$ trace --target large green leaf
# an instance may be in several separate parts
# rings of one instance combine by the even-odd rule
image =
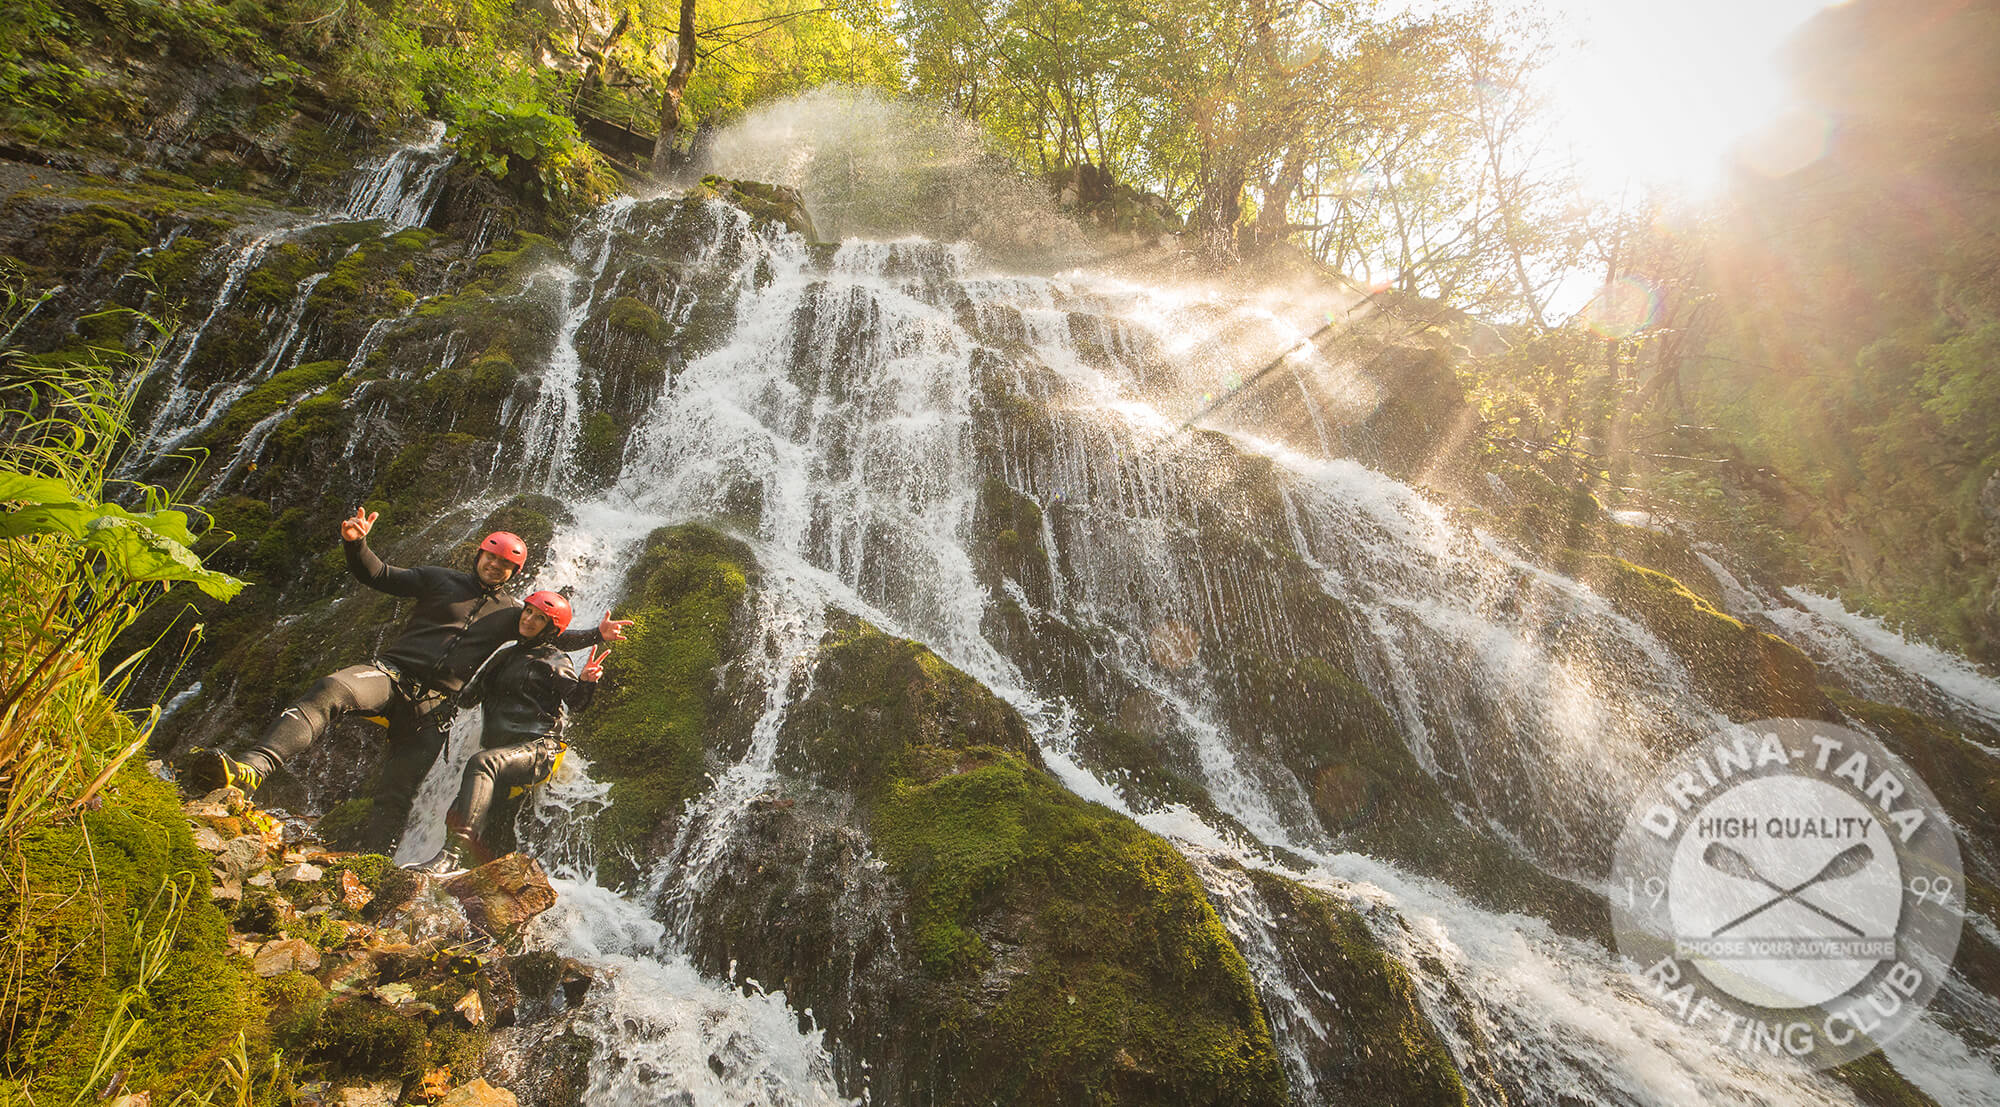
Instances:
[[[10,510],[0,510],[0,539],[39,534],[64,536],[102,554],[110,570],[130,581],[189,582],[213,598],[229,601],[245,586],[243,581],[204,567],[191,548],[195,542],[185,512],[169,509],[139,513],[111,504],[93,504],[75,497],[66,483],[50,478],[0,471],[0,504],[13,503],[24,505]]]

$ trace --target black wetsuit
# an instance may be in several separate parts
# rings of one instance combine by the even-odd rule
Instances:
[[[479,853],[490,855],[496,843],[511,842],[511,834],[489,833],[489,816],[495,813],[496,801],[511,815],[514,789],[524,791],[549,778],[565,747],[560,735],[569,713],[585,709],[596,685],[576,678],[565,652],[552,642],[503,647],[462,691],[458,702],[467,706],[483,703],[482,750],[467,763],[457,800],[447,818],[448,826],[467,835]]]
[[[371,664],[350,666],[324,677],[303,698],[286,709],[241,760],[267,775],[278,765],[304,752],[347,712],[383,716],[388,722],[388,752],[374,797],[366,840],[371,848],[389,849],[400,835],[418,787],[443,746],[448,727],[450,699],[498,647],[517,637],[520,601],[484,584],[474,572],[437,566],[401,568],[385,564],[362,539],[343,542],[349,572],[372,589],[417,601],[401,633]],[[602,641],[595,628],[568,632],[556,641],[574,650]]]

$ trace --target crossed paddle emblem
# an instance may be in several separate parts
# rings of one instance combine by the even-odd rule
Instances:
[[[1866,869],[1875,857],[1868,843],[1858,843],[1833,856],[1809,879],[1787,888],[1765,877],[1746,856],[1724,843],[1717,841],[1709,843],[1702,855],[1703,862],[1713,869],[1736,878],[1758,883],[1777,894],[1760,905],[1717,928],[1712,936],[1720,936],[1783,902],[1795,902],[1859,937],[1865,936],[1864,930],[1803,897],[1799,894],[1819,884],[1850,877]]]

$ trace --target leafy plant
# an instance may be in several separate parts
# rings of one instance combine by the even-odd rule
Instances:
[[[56,367],[23,365],[16,350],[0,350],[0,444],[0,702],[0,842],[11,842],[33,827],[75,812],[93,799],[119,766],[143,748],[161,709],[156,705],[122,721],[116,703],[144,649],[105,665],[113,640],[173,587],[188,583],[215,599],[230,600],[244,583],[204,567],[191,549],[195,540],[188,513],[175,507],[168,490],[136,484],[127,491],[136,509],[110,502],[110,459],[128,432],[130,406],[142,373],[121,377],[105,362],[118,354]],[[0,322],[23,307],[17,287],[0,289]]]

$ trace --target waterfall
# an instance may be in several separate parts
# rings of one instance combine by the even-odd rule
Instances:
[[[629,199],[587,217],[558,261],[527,278],[556,308],[552,352],[508,398],[498,453],[527,488],[566,495],[574,521],[559,528],[534,587],[573,586],[580,625],[612,605],[626,568],[655,526],[720,519],[749,544],[761,568],[747,678],[761,693],[749,743],[681,815],[675,839],[624,898],[599,886],[589,827],[611,800],[577,753],[520,819],[523,838],[556,876],[560,902],[532,928],[531,943],[588,964],[603,980],[559,1025],[594,1044],[587,1103],[827,1103],[866,1101],[872,1089],[838,1086],[824,1031],[779,990],[703,977],[689,958],[703,903],[751,803],[772,785],[779,729],[809,689],[815,650],[835,609],[921,642],[1017,707],[1060,783],[1166,837],[1190,859],[1256,977],[1298,1103],[1329,1099],[1309,1059],[1326,1032],[1314,1004],[1328,998],[1244,873],[1275,868],[1359,912],[1381,947],[1405,967],[1477,1102],[1852,1102],[1848,1087],[1785,1062],[1756,1066],[1664,1016],[1639,993],[1613,952],[1346,847],[1318,821],[1305,787],[1218,706],[1228,658],[1307,655],[1336,633],[1300,613],[1301,597],[1338,614],[1353,670],[1466,821],[1540,867],[1586,884],[1601,880],[1615,813],[1660,764],[1658,751],[1719,721],[1671,649],[1581,581],[1550,571],[1386,473],[1325,453],[1333,427],[1381,399],[1353,367],[1295,351],[1300,333],[1269,307],[1218,291],[1147,286],[1081,269],[1047,277],[992,273],[978,248],[926,239],[850,240],[823,251],[714,200],[701,209],[706,239],[672,268],[693,275],[660,314],[677,328],[699,307],[727,312],[728,334],[648,395],[613,484],[584,488],[570,464],[602,366],[587,358],[589,321],[627,281],[620,253],[654,232]],[[1156,713],[1160,743],[1184,753],[1213,811],[1133,792],[1097,768],[1075,704],[991,627],[1005,608],[1049,620],[1091,642],[1096,664]],[[1857,685],[2000,720],[2000,685],[1809,594],[1763,595],[1714,564],[1733,611],[1779,629]],[[204,334],[285,229],[217,250],[213,307],[177,346],[135,464],[184,442],[310,342],[311,274],[276,320],[253,380],[185,386]],[[1254,426],[1177,433],[1187,415],[1240,385],[1245,352],[1218,351],[1240,337],[1293,355],[1295,381],[1312,401],[1305,453]],[[1966,1017],[1925,1019],[1888,1052],[1900,1072],[1942,1103],[1992,1102],[2000,1091],[1992,1050],[1964,1032],[1993,1001],[1975,992],[1951,998]],[[449,158],[437,132],[368,166],[328,220],[381,219],[393,230],[427,220]],[[442,818],[478,733],[468,713],[424,784],[397,859],[419,862],[442,844]],[[998,493],[1035,508],[1035,541],[995,587],[982,578],[981,499]],[[252,427],[211,491],[239,476],[278,421],[276,414]],[[387,332],[378,322],[345,359],[358,372]],[[497,505],[489,489],[463,489],[460,515]],[[369,429],[366,381],[346,401]],[[505,1048],[531,1059],[541,1040],[526,1036]],[[441,341],[445,365],[465,351]]]
[[[379,159],[359,167],[360,175],[342,200],[302,220],[252,232],[241,241],[218,246],[207,261],[206,273],[221,275],[202,320],[169,345],[162,359],[167,363],[164,384],[141,431],[121,462],[120,476],[136,475],[141,465],[166,456],[207,427],[258,380],[275,372],[297,336],[312,290],[327,274],[323,271],[306,275],[250,381],[236,381],[204,387],[190,387],[184,382],[214,321],[237,303],[245,280],[274,248],[318,228],[348,222],[383,219],[385,234],[424,223],[442,190],[445,174],[456,156],[444,147],[445,123],[427,120],[425,135],[413,143],[400,145]],[[352,362],[357,368],[367,355],[359,351]]]
[[[1183,632],[1234,648],[1283,650],[1306,638],[1283,601],[1290,556],[1318,589],[1358,611],[1369,647],[1360,674],[1399,720],[1419,759],[1471,804],[1467,815],[1528,853],[1585,873],[1602,851],[1602,822],[1658,764],[1646,736],[1698,734],[1719,719],[1666,646],[1583,584],[1538,567],[1491,536],[1458,524],[1409,486],[1351,461],[1314,459],[1245,434],[1188,441],[1146,396],[1166,380],[1203,378],[1199,351],[1174,352],[1174,324],[1196,308],[1225,315],[1230,308],[1089,278],[997,278],[973,272],[965,250],[922,240],[844,243],[822,266],[790,239],[749,236],[740,216],[719,211],[720,234],[743,235],[736,332],[724,346],[685,367],[640,425],[618,484],[578,509],[579,523],[556,537],[548,580],[604,579],[656,524],[733,516],[742,502],[759,505],[745,532],[769,581],[759,598],[767,721],[785,708],[823,611],[836,606],[927,645],[1020,707],[1057,774],[1078,793],[1126,811],[1195,859],[1257,974],[1300,1102],[1318,1099],[1299,1044],[1316,1031],[1308,1008],[1287,1001],[1313,987],[1268,939],[1269,920],[1204,857],[1269,867],[1272,846],[1295,858],[1294,876],[1363,911],[1384,947],[1406,965],[1462,1067],[1475,1096],[1519,1101],[1827,1103],[1851,1099],[1844,1085],[1785,1063],[1756,1066],[1675,1024],[1638,994],[1613,953],[1532,920],[1494,912],[1386,862],[1338,850],[1314,823],[1296,782],[1209,714],[1203,666],[1159,645]],[[982,481],[996,477],[1041,506],[1056,615],[1099,636],[1111,667],[1152,694],[1192,750],[1228,827],[1210,826],[1182,807],[1132,803],[1078,762],[1066,703],[1034,687],[982,627],[992,596],[975,575],[970,528]],[[637,896],[669,924],[649,948],[668,966],[680,965],[708,864],[726,851],[733,815],[768,779],[768,747],[758,741],[682,819],[678,838]],[[1217,562],[1202,551],[1202,532],[1245,508],[1203,485],[1221,451],[1263,460],[1282,517],[1271,519],[1269,560]],[[1946,1101],[2000,1090],[1993,1066],[1932,1022],[1928,1047],[1892,1054],[1909,1078]],[[637,1000],[608,1000],[592,1032],[618,1067],[642,1064],[650,1043],[619,1032]],[[1036,428],[993,423],[992,397],[1026,397],[1041,411]],[[617,1086],[632,1102],[671,1102],[678,1084],[651,1093]],[[1087,328],[1073,318],[1092,309],[1108,317]],[[581,882],[578,895],[599,903],[603,891]]]
[[[329,213],[338,221],[384,220],[387,233],[427,223],[454,155],[443,147],[447,128],[442,121],[426,121],[424,135],[416,141],[399,146],[383,156],[359,167],[359,175],[340,204]]]

